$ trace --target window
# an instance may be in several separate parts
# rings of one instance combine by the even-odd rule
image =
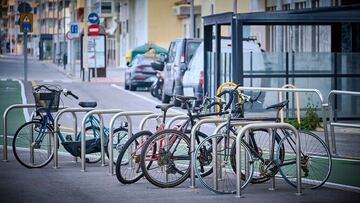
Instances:
[[[112,2],[102,2],[101,5],[101,13],[107,14],[111,14],[112,10]]]
[[[55,6],[56,4],[52,2],[49,2],[48,5],[48,10],[55,10]]]

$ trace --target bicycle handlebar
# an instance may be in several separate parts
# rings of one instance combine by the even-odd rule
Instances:
[[[71,92],[72,91],[66,91],[66,94],[71,96],[77,100],[79,99],[79,97]],[[65,88],[64,90],[66,90]],[[66,95],[65,94],[65,96],[66,96]]]
[[[225,107],[224,109],[225,111],[229,109],[233,100],[233,94],[232,90],[226,90],[221,92],[216,96],[219,97],[220,97],[224,95],[225,94],[229,94],[229,98],[230,97],[228,102],[227,102]]]

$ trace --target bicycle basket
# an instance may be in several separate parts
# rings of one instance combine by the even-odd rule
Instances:
[[[57,112],[59,108],[59,104],[60,96],[61,92],[57,91],[46,91],[42,92],[33,92],[34,97],[35,99],[36,111],[41,112]]]

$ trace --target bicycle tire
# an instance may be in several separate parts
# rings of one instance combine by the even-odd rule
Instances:
[[[321,187],[328,179],[331,173],[332,167],[332,157],[329,149],[321,138],[315,134],[311,132],[307,131],[299,131],[301,151],[301,166],[302,188],[307,189],[315,189]],[[283,164],[278,163],[279,172],[286,182],[292,186],[297,188],[296,181],[296,171],[295,152],[289,150],[293,150],[291,146],[289,147],[285,145],[293,145],[295,148],[295,138],[291,139],[293,135],[289,133],[281,139],[281,144],[284,143],[285,147],[289,151],[286,151],[285,159]],[[284,165],[288,163],[294,163],[292,164]],[[322,173],[320,176],[316,175]]]
[[[218,187],[212,187],[211,185],[213,182],[213,178],[209,177],[204,177],[200,175],[199,168],[196,164],[199,162],[194,163],[193,167],[200,183],[206,188],[211,191],[217,194],[232,194],[236,193],[236,170],[232,169],[232,166],[236,161],[231,159],[232,154],[230,153],[227,156],[223,154],[226,150],[221,147],[222,142],[217,142],[221,145],[218,147],[216,158],[218,155],[223,157],[222,162],[219,166],[221,166],[221,177],[217,178]],[[242,178],[244,181],[242,185],[241,184],[241,189],[244,189],[248,184],[252,178],[254,170],[252,156],[250,151],[243,141],[242,141],[241,145],[244,153],[246,153],[241,156],[244,160],[245,154],[249,162],[249,168],[248,175],[245,179],[245,174]],[[206,138],[206,139],[202,141],[196,149],[195,153],[197,156],[201,149],[208,147],[211,152],[211,156],[207,156],[212,160],[208,160],[208,166],[213,166],[214,155],[212,151],[212,145],[208,146],[204,145],[209,144],[208,140],[216,139],[217,140],[222,140],[225,136],[222,134],[216,134]],[[236,140],[235,136],[231,136],[232,142],[231,146],[227,149],[228,152],[232,152],[232,146],[235,146],[235,140]],[[245,164],[242,164],[242,167],[244,167],[244,172],[246,168]],[[225,165],[230,161],[230,166]]]
[[[121,127],[115,129],[113,135],[113,149],[115,149],[114,151],[118,153],[113,153],[113,163],[116,164],[117,162],[117,158],[122,148],[129,139],[128,133],[128,129],[124,127],[121,126]],[[108,147],[109,141],[109,137],[107,140],[107,143],[105,147],[105,152],[109,160],[110,160],[109,155],[109,151],[107,145]]]
[[[263,153],[271,150],[265,145],[269,145],[270,144],[260,140],[261,135],[265,135],[265,137],[269,139],[272,137],[268,135],[268,131],[264,129],[255,129],[257,130],[252,130],[249,134],[254,137],[254,141],[255,141],[258,149],[256,150],[254,148],[254,146],[252,146],[247,142],[244,143],[250,150],[252,152],[254,160],[254,174],[251,181],[252,184],[256,184],[263,183],[267,181],[274,175],[278,173],[278,170],[274,165],[272,171],[270,171],[264,167],[268,164],[259,159],[256,159],[256,155],[253,153],[257,153],[257,156],[262,155],[260,156],[266,160],[264,161],[268,161],[270,157],[269,158],[270,153]],[[280,136],[277,132],[275,135],[275,139],[274,154],[276,154],[273,159],[276,159],[276,162],[282,162],[284,159],[284,152],[285,154],[284,148],[280,148],[280,150],[278,154],[275,153],[275,148],[279,149],[281,138]],[[235,157],[236,147],[234,146],[233,145],[231,154],[233,155],[231,156],[232,162],[232,167],[235,172],[236,167],[235,162]],[[243,179],[245,178],[245,174],[241,174]],[[259,136],[260,138],[255,138]],[[257,151],[255,152],[252,150]]]
[[[141,155],[141,169],[143,173],[149,182],[154,185],[158,187],[165,188],[174,187],[181,184],[189,177],[190,171],[190,139],[183,132],[175,130],[170,129],[166,129],[153,135],[146,143],[142,150]],[[162,138],[167,136],[169,133],[169,143],[171,138],[176,140],[169,145],[171,146],[162,147],[161,145],[166,142],[161,140]],[[151,154],[152,147],[157,145],[159,141],[159,145],[156,149],[156,153],[153,153],[149,159],[146,153],[150,152]],[[181,148],[177,147],[183,147],[184,155],[174,155],[177,151],[181,153]],[[156,169],[161,167],[161,171],[155,171],[155,173],[152,173],[152,169]],[[148,166],[148,162],[152,162],[152,166],[154,165],[156,166],[152,168]],[[165,180],[158,180],[164,176]],[[169,181],[169,175],[172,180]],[[181,140],[184,142],[180,144]],[[172,149],[174,145],[176,148]],[[161,175],[159,176],[155,177],[155,175]],[[172,153],[171,150],[175,150]],[[185,162],[188,160],[188,163]]]
[[[149,131],[140,131],[132,136],[125,144],[121,150],[117,158],[116,167],[116,176],[119,181],[120,182],[124,184],[131,184],[136,182],[142,178],[143,174],[141,170],[140,169],[140,162],[141,148],[137,149],[136,148],[138,146],[146,143],[146,141],[149,137],[153,135],[153,133]],[[128,150],[130,150],[133,165],[129,167],[129,159],[128,161],[129,156],[127,156],[129,152]],[[125,175],[128,174],[127,171],[132,172],[134,175],[130,177]],[[131,149],[128,147],[133,147],[135,146],[135,150]],[[146,137],[146,140],[142,139]],[[151,165],[151,163],[148,164]],[[137,166],[135,165],[138,164]]]
[[[39,133],[43,126],[43,123],[38,120],[33,120],[35,121],[30,121],[25,123],[18,128],[14,136],[12,146],[14,155],[17,161],[22,165],[27,168],[41,168],[47,165],[53,158],[54,154],[53,149],[55,148],[51,144],[54,137],[54,132],[52,126],[48,124],[46,128],[45,136],[49,135],[48,141],[43,141],[47,139],[42,140],[40,144],[34,144],[34,137],[32,137],[30,141],[29,128],[24,132],[21,131],[26,128],[28,127],[26,126],[35,125],[30,127],[31,132]],[[25,159],[22,151],[27,151],[25,146],[31,146],[34,151],[34,160],[29,160],[29,164]],[[46,153],[44,149],[39,149],[45,145],[41,143],[43,143],[50,142],[48,148]],[[22,140],[28,138],[29,143],[20,143]],[[48,155],[42,155],[36,156],[35,152],[43,153]],[[35,161],[40,160],[41,157],[44,157],[44,160],[37,164]],[[26,156],[26,159],[29,159],[29,156]],[[24,139],[21,135],[25,135]],[[34,147],[39,147],[38,150]],[[29,151],[30,154],[30,148]]]

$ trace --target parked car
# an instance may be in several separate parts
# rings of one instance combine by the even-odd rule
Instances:
[[[193,96],[197,97],[196,104],[200,104],[202,100],[204,93],[204,47],[203,43],[201,43],[189,64],[184,74],[182,82],[182,86],[184,95],[189,96]],[[252,52],[256,54],[252,55],[253,59],[252,66],[254,67],[253,71],[260,70],[264,70],[265,68],[264,60],[262,54],[260,54],[262,51],[258,44],[253,40],[243,40],[244,62],[244,66],[246,70],[250,65],[250,55],[246,53]],[[221,39],[221,53],[231,53],[231,39]]]
[[[198,48],[202,41],[201,39],[184,38],[173,40],[170,44],[168,51],[168,55],[165,61],[165,67],[163,73],[164,78],[164,82],[162,94],[162,103],[169,103],[172,98],[175,106],[180,106],[180,102],[174,98],[175,95],[183,95],[182,82],[183,75],[187,68],[187,66],[194,54],[197,48]]]
[[[157,78],[156,79],[156,74],[157,72],[151,67],[151,63],[155,62],[155,58],[151,58],[147,57],[144,55],[137,55],[129,65],[125,72],[125,89],[129,89],[132,91],[136,91],[137,87],[150,87],[154,82]]]

